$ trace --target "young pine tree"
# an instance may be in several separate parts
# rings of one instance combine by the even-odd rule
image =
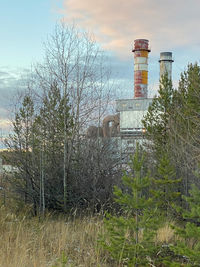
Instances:
[[[191,266],[195,267],[200,266],[200,191],[194,184],[189,192],[190,196],[184,198],[187,202],[189,206],[189,209],[183,212],[183,218],[187,223],[182,227],[174,227],[176,236],[177,236],[177,240],[176,244],[171,247],[171,250],[179,257],[173,262],[171,262],[169,266],[183,266],[180,261],[185,262],[185,266]]]
[[[100,243],[110,254],[113,259],[117,261],[118,264],[124,264],[127,266],[149,266],[150,263],[154,264],[160,260],[157,258],[158,246],[155,242],[155,238],[156,232],[159,226],[160,219],[157,213],[156,207],[153,207],[153,199],[147,196],[145,192],[148,188],[150,184],[150,177],[147,175],[143,175],[143,167],[144,157],[141,153],[138,146],[135,153],[130,163],[131,172],[130,174],[126,174],[121,178],[126,189],[124,191],[116,186],[114,190],[115,201],[121,206],[123,215],[119,216],[113,216],[109,213],[106,217],[105,222],[106,233],[100,238]]]
[[[43,99],[39,114],[37,117],[38,137],[40,144],[39,148],[41,151],[41,164],[41,168],[44,173],[45,179],[45,200],[47,204],[49,209],[60,209],[65,201],[63,194],[63,191],[67,191],[67,188],[64,188],[63,175],[64,177],[64,168],[66,172],[67,167],[63,162],[63,155],[66,153],[64,145],[66,140],[65,139],[70,137],[73,125],[73,118],[70,113],[70,109],[68,101],[67,96],[62,96],[61,91],[57,83],[58,82],[53,82],[50,87]],[[69,181],[65,181],[65,184],[69,184]]]
[[[153,187],[152,192],[153,195],[157,205],[160,209],[165,217],[168,216],[166,217],[173,215],[174,211],[175,211],[173,207],[175,202],[179,201],[180,199],[180,187],[181,179],[177,179],[175,170],[173,166],[171,164],[168,155],[165,153],[161,158],[158,165],[157,170],[157,175],[155,175],[155,178],[152,178],[152,183]]]
[[[33,151],[35,140],[35,130],[33,125],[35,117],[35,109],[33,100],[31,94],[28,93],[23,99],[20,107],[18,111],[15,115],[15,118],[13,122],[13,132],[6,141],[6,146],[13,152],[9,158],[9,163],[14,166],[17,166],[18,170],[15,174],[15,178],[11,179],[11,181],[13,188],[18,194],[22,198],[24,198],[24,202],[33,204],[34,210],[34,214],[36,214],[37,206],[37,189],[36,182],[35,167],[33,161]]]

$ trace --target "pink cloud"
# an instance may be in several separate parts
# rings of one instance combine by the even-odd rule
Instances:
[[[6,131],[6,132],[11,130],[12,124],[10,120],[6,119],[0,119],[0,130]]]
[[[135,38],[148,38],[151,42],[152,52],[164,50],[173,50],[174,48],[186,46],[200,43],[200,37],[197,33],[197,27],[200,23],[199,8],[200,10],[200,0],[194,0],[187,1],[179,0],[98,0],[63,0],[63,7],[61,12],[67,21],[74,21],[81,26],[93,31],[96,35],[99,42],[100,41],[105,48],[115,51],[120,55],[126,56],[130,56],[130,50]]]

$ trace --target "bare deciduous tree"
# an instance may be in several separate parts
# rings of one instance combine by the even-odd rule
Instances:
[[[74,25],[68,26],[63,23],[56,26],[54,33],[50,36],[45,44],[45,56],[43,62],[35,65],[35,70],[30,81],[28,86],[30,90],[35,112],[34,123],[32,126],[37,125],[32,146],[29,150],[33,155],[33,146],[37,143],[36,153],[39,157],[38,162],[32,154],[34,160],[38,165],[39,173],[33,173],[40,178],[40,183],[35,182],[38,186],[36,196],[40,195],[40,209],[62,205],[63,202],[65,211],[69,200],[69,187],[72,173],[71,168],[75,167],[80,170],[79,166],[84,157],[85,150],[91,151],[88,146],[82,145],[87,127],[92,122],[96,125],[100,125],[110,99],[110,85],[108,65],[105,59],[104,53],[100,49],[91,34],[79,30]],[[100,153],[101,149],[101,144],[98,133],[96,149],[98,153],[94,161],[90,161],[91,165],[100,165],[101,159]],[[59,177],[58,190],[52,189],[58,176]],[[62,172],[63,180],[61,186],[60,179],[60,171]],[[63,189],[63,199],[60,198],[60,189]],[[86,140],[92,144],[93,140]],[[57,130],[63,132],[58,134]],[[63,152],[62,161],[60,157]],[[89,174],[85,168],[85,173]]]

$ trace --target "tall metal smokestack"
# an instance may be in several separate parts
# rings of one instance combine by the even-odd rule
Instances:
[[[161,52],[160,55],[160,61],[159,59],[160,67],[160,80],[161,78],[161,77],[167,73],[168,74],[168,78],[171,79],[172,79],[172,62],[174,62],[172,58],[172,52]]]
[[[131,51],[134,52],[134,98],[137,99],[142,99],[147,98],[148,75],[148,53],[150,52],[149,45],[149,41],[145,39],[136,39],[134,42],[134,49]]]

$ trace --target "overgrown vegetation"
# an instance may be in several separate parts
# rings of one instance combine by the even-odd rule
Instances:
[[[154,264],[159,262],[158,252],[160,248],[158,243],[154,242],[156,234],[161,222],[161,217],[156,206],[153,205],[153,198],[149,196],[147,190],[150,185],[150,179],[149,175],[144,173],[143,168],[143,155],[141,155],[138,146],[130,165],[132,172],[127,175],[125,174],[122,179],[125,187],[123,191],[119,188],[115,187],[114,194],[116,198],[116,202],[120,204],[122,209],[122,216],[113,216],[110,214],[106,215],[105,224],[107,230],[101,240],[101,243],[104,248],[109,251],[111,256],[120,264],[130,266],[146,266],[149,264]]]
[[[162,77],[159,90],[143,121],[146,132],[146,137],[142,147],[137,146],[129,164],[121,159],[119,146],[116,139],[100,137],[99,128],[95,137],[88,138],[85,134],[88,126],[92,120],[99,127],[109,100],[109,79],[99,47],[89,35],[72,27],[56,26],[55,35],[51,36],[46,45],[46,55],[43,63],[36,66],[33,79],[29,84],[27,90],[18,105],[13,122],[13,134],[6,141],[9,151],[2,153],[5,161],[13,166],[12,175],[1,176],[1,235],[2,236],[0,266],[146,266],[200,266],[200,201],[199,165],[200,157],[200,67],[196,64],[190,64],[181,76],[178,88],[174,89],[172,83],[167,74]],[[35,217],[23,215],[28,206]],[[122,165],[126,167],[121,183]],[[48,211],[55,212],[54,216],[48,217]],[[163,238],[163,231],[168,232]],[[16,210],[11,213],[8,208]]]
[[[107,255],[98,249],[96,245],[98,235],[102,230],[102,223],[101,218],[88,216],[89,217],[77,218],[73,217],[69,218],[63,216],[57,217],[54,215],[46,214],[45,219],[31,218],[27,210],[23,213],[16,215],[3,207],[0,208],[0,228],[1,240],[0,249],[1,253],[0,262],[0,267],[28,267],[33,266],[42,267],[49,266],[47,267],[76,266],[110,266],[106,264]]]
[[[142,150],[136,149],[129,174],[122,177],[125,187],[124,191],[116,188],[114,193],[116,198],[116,202],[120,203],[121,209],[128,211],[121,216],[117,215],[113,216],[109,215],[105,221],[107,232],[101,241],[102,246],[108,251],[117,264],[121,264],[124,266],[200,266],[199,248],[200,244],[199,235],[199,211],[200,207],[199,202],[199,196],[200,192],[199,183],[199,138],[196,133],[199,133],[199,105],[196,103],[200,96],[199,86],[200,82],[200,67],[196,64],[189,65],[187,70],[181,77],[178,90],[174,90],[167,74],[162,77],[158,94],[154,99],[143,122],[146,129],[146,143]],[[165,222],[171,219],[175,220],[175,225],[171,226],[175,231],[175,240],[171,243],[159,243],[155,237],[155,233],[158,228],[162,227],[163,217]],[[138,156],[145,148],[148,159],[146,165]],[[146,184],[148,175],[151,174],[150,182]],[[130,175],[133,171],[134,175]],[[148,204],[150,200],[150,207]]]
[[[4,207],[1,207],[0,212],[0,232],[1,236],[0,251],[0,267],[28,267],[32,266],[43,267],[60,267],[64,266],[83,267],[97,266],[102,267],[109,267],[118,266],[118,264],[111,260],[108,253],[99,248],[97,243],[99,235],[104,233],[105,229],[101,215],[80,217],[76,217],[72,215],[70,217],[62,216],[55,216],[55,214],[46,214],[46,218],[38,220],[38,217],[34,217],[30,216],[30,209],[27,208],[17,215]],[[169,226],[165,225],[159,229],[157,239],[163,242],[171,242],[174,240],[173,231]]]
[[[84,209],[90,207],[91,210],[99,210],[103,207],[107,207],[111,204],[113,184],[119,180],[120,168],[120,155],[116,140],[103,139],[98,136],[94,138],[87,138],[86,131],[88,124],[92,121],[98,125],[101,121],[109,100],[109,72],[103,59],[103,53],[89,34],[85,33],[73,26],[69,27],[63,24],[56,26],[54,35],[49,37],[46,47],[46,55],[43,63],[36,65],[33,78],[30,83],[16,110],[13,122],[13,134],[5,141],[10,153],[4,154],[8,163],[16,167],[14,178],[9,179],[13,191],[28,204],[32,204],[35,215],[43,213],[47,210],[64,212],[68,212],[72,209]]]

